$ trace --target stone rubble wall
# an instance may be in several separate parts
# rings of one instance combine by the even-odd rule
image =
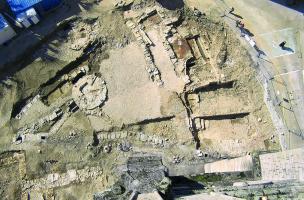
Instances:
[[[144,53],[148,66],[146,69],[149,74],[151,79],[156,82],[160,85],[163,85],[163,81],[161,79],[161,75],[153,60],[153,56],[149,48],[153,43],[145,32],[141,27],[144,20],[155,14],[157,14],[161,17],[162,21],[161,25],[163,33],[162,36],[162,41],[165,48],[175,69],[178,62],[178,60],[168,40],[172,35],[172,29],[174,28],[173,24],[180,20],[176,17],[171,18],[165,15],[162,8],[158,6],[154,6],[146,10],[139,18],[136,22],[138,25],[130,20],[125,23],[131,29],[137,40],[140,43],[144,50]]]
[[[10,156],[0,159],[0,165],[1,167],[9,165],[16,163],[20,164],[19,165],[19,172],[20,178],[24,178],[26,174],[26,161],[24,152],[14,152],[12,156]]]
[[[48,115],[45,115],[47,116],[41,118],[37,121],[18,130],[17,135],[22,135],[30,133],[34,133],[38,131],[38,129],[42,127],[48,123],[55,121],[63,115],[63,113],[61,109],[60,108],[55,110]]]
[[[98,135],[98,139],[102,141],[112,141],[110,140],[116,141],[119,139],[129,139],[132,141],[134,141],[134,139],[139,142],[143,142],[157,147],[163,147],[167,148],[171,145],[172,145],[168,140],[152,134],[149,134],[141,132],[123,131],[117,131],[119,132],[103,133],[99,133]]]
[[[48,189],[65,186],[74,183],[80,183],[84,182],[89,179],[94,179],[101,175],[103,170],[99,167],[95,167],[89,168],[88,167],[80,170],[69,170],[65,173],[59,174],[60,173],[55,173],[49,174],[42,178],[25,181],[22,184],[22,189],[23,191],[34,190],[43,190]]]
[[[135,23],[129,20],[129,21],[126,22],[126,25],[130,28],[132,32],[135,36],[140,45],[143,49],[146,62],[147,62],[147,66],[146,69],[149,74],[151,80],[155,82],[159,85],[163,85],[163,82],[162,82],[159,70],[156,66],[153,59],[153,56],[149,48],[149,45],[153,44],[146,34],[140,27],[135,25]]]
[[[303,195],[304,191],[304,186],[303,182],[289,181],[264,182],[256,181],[255,183],[251,182],[250,184],[244,183],[246,184],[239,184],[232,186],[225,186],[217,187],[214,189],[216,192],[225,193],[225,194],[241,198],[250,199],[248,198],[261,199],[258,197],[268,197],[268,199],[302,199],[304,198],[299,198],[299,195]]]
[[[56,119],[59,118],[59,120],[55,122],[55,123],[51,128],[49,132],[45,133],[37,133],[38,129],[42,127],[48,123],[50,123],[55,120],[53,119],[52,121],[50,116],[54,115],[55,112],[43,118],[29,126],[29,125],[26,126],[18,130],[17,134],[17,138],[19,137],[23,138],[20,140],[22,141],[14,139],[16,144],[19,144],[25,141],[37,141],[41,140],[41,136],[47,137],[57,132],[61,127],[70,115],[70,113],[63,113],[61,109],[60,110],[61,114],[57,116],[56,114]]]

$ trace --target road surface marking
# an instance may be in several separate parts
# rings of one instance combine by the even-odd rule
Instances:
[[[304,76],[304,70],[296,70],[288,72],[275,75],[274,77],[286,75],[291,73],[295,73],[301,71],[302,71],[302,72]]]
[[[288,28],[286,28],[278,30],[273,31],[260,34],[258,35],[262,36],[275,33],[278,32],[285,31],[290,29],[291,30],[295,28],[290,27]]]
[[[286,56],[291,55],[296,53],[290,52],[288,53],[282,54],[277,56],[273,56],[272,58],[276,58],[284,56]]]

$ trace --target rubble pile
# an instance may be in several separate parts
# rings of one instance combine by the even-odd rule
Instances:
[[[100,23],[99,25],[98,21],[92,20],[84,20],[80,22],[79,21],[71,23],[71,27],[72,29],[68,34],[70,42],[71,40],[71,44],[70,48],[73,50],[77,51],[85,49],[87,46],[95,41],[98,35],[98,30],[100,27]]]
[[[165,166],[163,166],[161,157],[153,155],[143,155],[135,155],[129,158],[126,165],[119,167],[119,173],[121,174],[120,178],[110,189],[103,192],[94,194],[94,200],[119,199],[134,199],[134,197],[141,193],[151,193],[158,190],[160,193],[161,191],[164,196],[170,187],[171,182],[166,176],[166,172],[167,170]]]
[[[91,110],[96,108],[100,106],[106,101],[107,97],[107,89],[105,81],[100,77],[96,75],[87,75],[78,80],[76,84],[73,87],[72,91],[72,95],[76,103],[80,109],[85,110]]]
[[[162,161],[161,157],[149,155],[143,156],[134,156],[129,158],[125,166],[122,167],[121,176],[122,182],[127,190],[133,191],[137,191],[141,193],[146,193],[153,192],[157,187],[160,182],[165,178],[165,174],[167,170],[165,166],[162,165]]]
[[[78,78],[88,73],[89,72],[89,68],[86,64],[85,66],[82,66],[78,68],[70,73],[63,76],[62,79],[68,81],[74,82]]]
[[[28,134],[32,134],[38,132],[40,128],[41,128],[46,125],[52,123],[54,123],[62,117],[63,115],[64,114],[62,109],[58,108],[57,108],[50,114],[46,116],[41,118],[37,121],[32,124],[28,125],[25,126],[19,129],[17,133],[17,138],[20,136]]]
[[[8,152],[0,154],[0,162],[1,166],[9,166],[15,164],[13,163],[17,163],[18,165],[18,169],[20,178],[24,178],[26,175],[26,160],[25,153],[22,151],[11,151],[13,152]]]

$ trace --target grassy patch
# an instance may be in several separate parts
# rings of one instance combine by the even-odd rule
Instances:
[[[203,175],[199,175],[191,177],[191,179],[198,182],[203,183],[215,182],[222,181],[223,177],[221,175],[211,174],[205,174]]]

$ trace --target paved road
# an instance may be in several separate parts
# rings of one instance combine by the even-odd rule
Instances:
[[[235,7],[234,15],[228,15],[224,17],[227,22],[234,23],[236,19],[241,19],[237,16],[241,16],[246,28],[252,33],[253,37],[257,44],[266,55],[262,56],[265,61],[266,70],[271,79],[277,99],[277,107],[280,114],[283,118],[286,126],[289,131],[285,136],[288,148],[296,148],[304,145],[304,140],[297,135],[304,134],[304,115],[302,112],[304,109],[304,95],[303,64],[302,53],[304,53],[304,44],[302,42],[304,38],[304,17],[302,13],[295,10],[269,0],[211,0],[201,1],[187,0],[187,2],[204,11],[208,9],[215,10],[221,15],[230,8]],[[288,49],[283,50],[278,47],[279,42],[286,40]],[[304,1],[300,6],[304,6]]]

